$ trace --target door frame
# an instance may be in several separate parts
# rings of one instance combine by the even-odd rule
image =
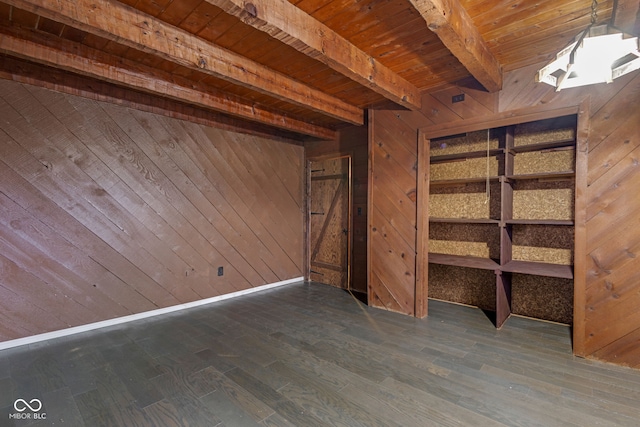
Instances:
[[[305,234],[304,255],[305,259],[304,274],[305,281],[310,281],[311,259],[311,244],[310,240],[311,232],[310,227],[311,223],[310,219],[311,215],[311,199],[310,195],[311,187],[311,168],[311,162],[348,158],[348,174],[347,178],[348,192],[348,218],[347,259],[347,285],[346,290],[351,291],[352,286],[353,230],[353,201],[352,178],[353,161],[351,153],[342,155],[327,155],[305,158]]]

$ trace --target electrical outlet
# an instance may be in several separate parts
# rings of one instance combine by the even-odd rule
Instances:
[[[452,103],[456,103],[464,101],[465,97],[465,94],[463,93],[461,94],[452,96]]]
[[[219,276],[223,276],[224,272],[224,270],[222,266],[221,266],[219,267],[218,267],[217,271],[217,275]]]

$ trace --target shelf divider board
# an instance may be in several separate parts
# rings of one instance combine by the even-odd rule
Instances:
[[[463,267],[497,271],[500,267],[497,262],[489,258],[485,258],[470,256],[453,255],[436,253],[429,253],[428,258],[428,263]]]
[[[500,240],[500,261],[501,265],[505,264],[511,261],[512,251],[512,229],[507,224],[513,220],[513,182],[503,178],[501,181],[501,212],[500,212],[502,224]],[[506,151],[504,165],[504,175],[512,175],[514,170],[515,154],[509,149],[513,146],[515,126],[508,126],[505,137]]]
[[[575,146],[576,142],[574,138],[569,139],[533,144],[530,144],[518,146],[514,146],[510,147],[510,151],[517,153],[546,150],[556,148],[568,147]]]
[[[468,152],[449,154],[443,155],[439,155],[430,157],[430,164],[436,163],[445,162],[456,160],[461,160],[473,158],[486,157],[488,152],[485,150],[481,150],[479,151]],[[495,149],[489,150],[489,156],[492,157],[502,154],[505,150],[502,148]]]
[[[511,314],[511,274],[500,271],[496,271],[496,328],[500,329]]]
[[[500,229],[500,264],[501,266],[511,261],[512,257],[512,227],[504,222],[513,219],[513,182],[503,178],[500,183],[501,189],[501,213],[500,211],[502,225]],[[496,271],[496,327],[500,328],[511,314],[511,274],[500,271]],[[506,130],[505,138],[504,175],[513,175],[515,159],[515,154],[511,149],[514,143],[514,138],[515,126],[508,126]]]
[[[560,278],[573,279],[573,267],[569,265],[564,265],[545,263],[526,261],[521,261],[515,260],[501,266],[502,271],[514,273],[518,273]]]

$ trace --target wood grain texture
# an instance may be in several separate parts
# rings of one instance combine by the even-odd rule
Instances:
[[[424,96],[422,112],[375,111],[370,140],[370,156],[372,161],[370,202],[372,206],[370,219],[371,247],[379,247],[371,251],[372,275],[369,286],[371,293],[369,301],[372,305],[422,317],[426,312],[425,299],[419,296],[427,292],[424,281],[429,270],[417,271],[415,261],[417,249],[422,246],[422,253],[426,248],[417,243],[416,223],[423,218],[417,217],[418,177],[417,165],[418,155],[418,128],[431,124],[446,123],[450,120],[458,120],[478,114],[487,114],[494,111],[497,104],[497,95],[484,92],[478,89],[478,85],[465,81],[461,87],[440,89]],[[450,106],[451,94],[465,93],[469,103],[465,106]],[[420,287],[417,295],[422,302],[416,300],[416,286]],[[417,286],[415,277],[421,278]],[[418,256],[425,255],[418,251]]]
[[[0,77],[5,79],[46,88],[91,99],[122,105],[132,108],[204,125],[278,140],[301,141],[300,136],[283,130],[276,132],[272,128],[232,117],[225,114],[219,113],[144,93],[134,91],[79,75],[75,75],[59,70],[50,69],[40,65],[2,55],[0,59]],[[335,138],[336,132],[332,132],[331,139]]]
[[[9,4],[28,11],[35,12],[43,16],[107,39],[124,47],[155,55],[163,59],[196,71],[272,96],[284,102],[291,102],[305,108],[314,108],[319,111],[353,124],[363,124],[363,111],[343,101],[303,84],[298,81],[233,52],[211,43],[144,13],[116,2],[104,1],[83,4],[36,2],[17,0],[8,0]]]
[[[303,147],[225,131],[8,81],[0,81],[0,108],[3,119],[0,129],[0,204],[3,283],[0,287],[2,311],[7,314],[0,340],[13,339],[201,299],[298,276],[302,269],[302,205]],[[224,267],[224,276],[217,276],[217,267]]]
[[[375,125],[370,147],[372,183],[370,220],[371,274],[369,304],[412,315],[415,313],[415,274],[416,228],[415,230],[417,155],[417,129],[408,124],[403,118],[420,113],[404,112],[400,114],[389,111],[375,111],[374,118]]]
[[[287,88],[274,82],[290,83],[298,82],[323,94],[361,109],[378,107],[395,108],[403,104],[407,85],[423,93],[465,79],[477,88],[481,86],[471,74],[495,87],[501,76],[501,70],[514,70],[550,59],[590,22],[589,2],[542,0],[538,2],[503,0],[492,3],[481,0],[348,1],[342,0],[281,1],[278,7],[274,2],[229,0],[140,1],[126,0],[110,3],[103,9],[100,2],[74,3],[83,30],[69,26],[67,20],[56,21],[39,6],[57,3],[38,0],[8,0],[0,5],[0,20],[13,23],[29,32],[39,32],[52,41],[70,41],[186,80],[187,88],[193,85],[206,88],[205,93],[221,91],[231,97],[245,97],[252,105],[264,106],[307,123],[331,129],[342,121],[307,107],[313,103],[317,110],[326,106],[318,97],[312,96],[296,104],[282,100]],[[608,22],[615,4],[622,10],[615,19],[624,18],[637,34],[638,22],[636,15],[638,0],[600,0],[598,7],[598,21]],[[266,73],[257,77],[247,65],[254,63],[290,79],[265,79]],[[119,37],[101,32],[100,18],[124,23],[114,30]],[[239,85],[225,80],[231,74],[246,82]],[[196,38],[203,52],[192,49]],[[222,67],[213,69],[212,62],[223,63]],[[278,92],[280,97],[271,96],[264,92]],[[379,77],[389,75],[388,85]],[[248,80],[260,80],[261,84],[252,85]],[[391,94],[392,102],[379,92]],[[225,60],[217,62],[215,52]]]
[[[250,7],[239,0],[207,0],[207,2],[216,5],[226,12],[239,18],[245,23],[266,33],[312,58],[316,59],[349,78],[377,92],[396,103],[414,110],[420,108],[420,95],[417,88],[348,41],[325,25],[286,0],[268,1],[254,0]]]
[[[443,43],[463,65],[488,91],[493,92],[499,91],[502,87],[502,70],[500,64],[489,49],[478,29],[473,23],[470,16],[458,0],[411,0],[413,5],[424,19],[429,29],[435,33]]]
[[[27,425],[69,424],[78,427],[113,426],[353,426],[472,426],[495,427],[541,425],[553,427],[578,426],[630,427],[637,426],[640,371],[576,358],[571,355],[570,327],[514,317],[497,333],[481,310],[429,300],[429,318],[415,319],[363,306],[346,292],[325,285],[299,283],[186,311],[167,317],[158,317],[29,346],[0,351],[0,412],[13,413],[12,404],[20,396],[39,396],[47,413],[47,422]],[[25,425],[7,419],[2,426]]]
[[[4,53],[105,81],[158,96],[164,96],[177,101],[186,102],[207,109],[290,130],[296,129],[305,134],[308,130],[316,137],[328,139],[332,137],[333,131],[305,123],[267,110],[258,105],[248,103],[240,99],[231,97],[189,82],[171,73],[161,71],[122,58],[118,58],[73,42],[58,40],[54,42],[37,34],[12,27],[1,27],[0,51]]]
[[[430,215],[430,206],[428,202],[429,196],[430,174],[430,145],[425,139],[423,134],[418,132],[418,156],[417,161],[418,167],[417,171],[416,224],[417,229],[416,236],[416,285],[415,308],[415,316],[422,319],[428,315],[428,280],[429,276],[428,261],[430,249],[429,241],[430,225],[429,221]]]
[[[640,355],[640,346],[631,344],[640,329],[640,317],[637,310],[640,285],[638,280],[636,256],[640,247],[637,192],[640,185],[638,164],[640,140],[638,94],[640,90],[640,74],[631,73],[608,85],[595,85],[557,93],[551,88],[533,82],[532,74],[544,64],[540,63],[505,73],[503,90],[499,92],[496,113],[502,117],[506,124],[523,114],[524,121],[550,118],[549,114],[564,115],[585,111],[586,117],[578,123],[579,140],[585,141],[577,153],[580,172],[576,174],[576,194],[583,199],[575,205],[586,213],[576,216],[576,234],[581,234],[586,250],[576,250],[575,266],[582,269],[574,274],[576,281],[574,316],[574,347],[579,355],[635,366]],[[421,122],[417,127],[439,126],[442,136],[463,121],[480,130],[488,115],[487,111],[478,110],[474,113],[464,113],[462,107],[456,107],[457,112],[448,106],[445,97],[438,99],[426,94],[423,100],[422,118],[416,117],[413,123]],[[373,132],[393,126],[394,116],[392,112],[376,114]],[[373,189],[373,204],[383,199]],[[385,264],[379,264],[380,274],[385,274]],[[408,288],[407,284],[395,284],[397,288]],[[402,173],[412,173],[405,165]],[[407,148],[414,143],[405,141]],[[374,174],[378,165],[374,163]]]

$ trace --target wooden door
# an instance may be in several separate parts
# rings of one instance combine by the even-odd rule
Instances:
[[[319,282],[346,289],[350,289],[350,227],[351,207],[350,194],[350,157],[341,157],[309,162],[310,183],[309,188],[309,253],[310,279]]]

